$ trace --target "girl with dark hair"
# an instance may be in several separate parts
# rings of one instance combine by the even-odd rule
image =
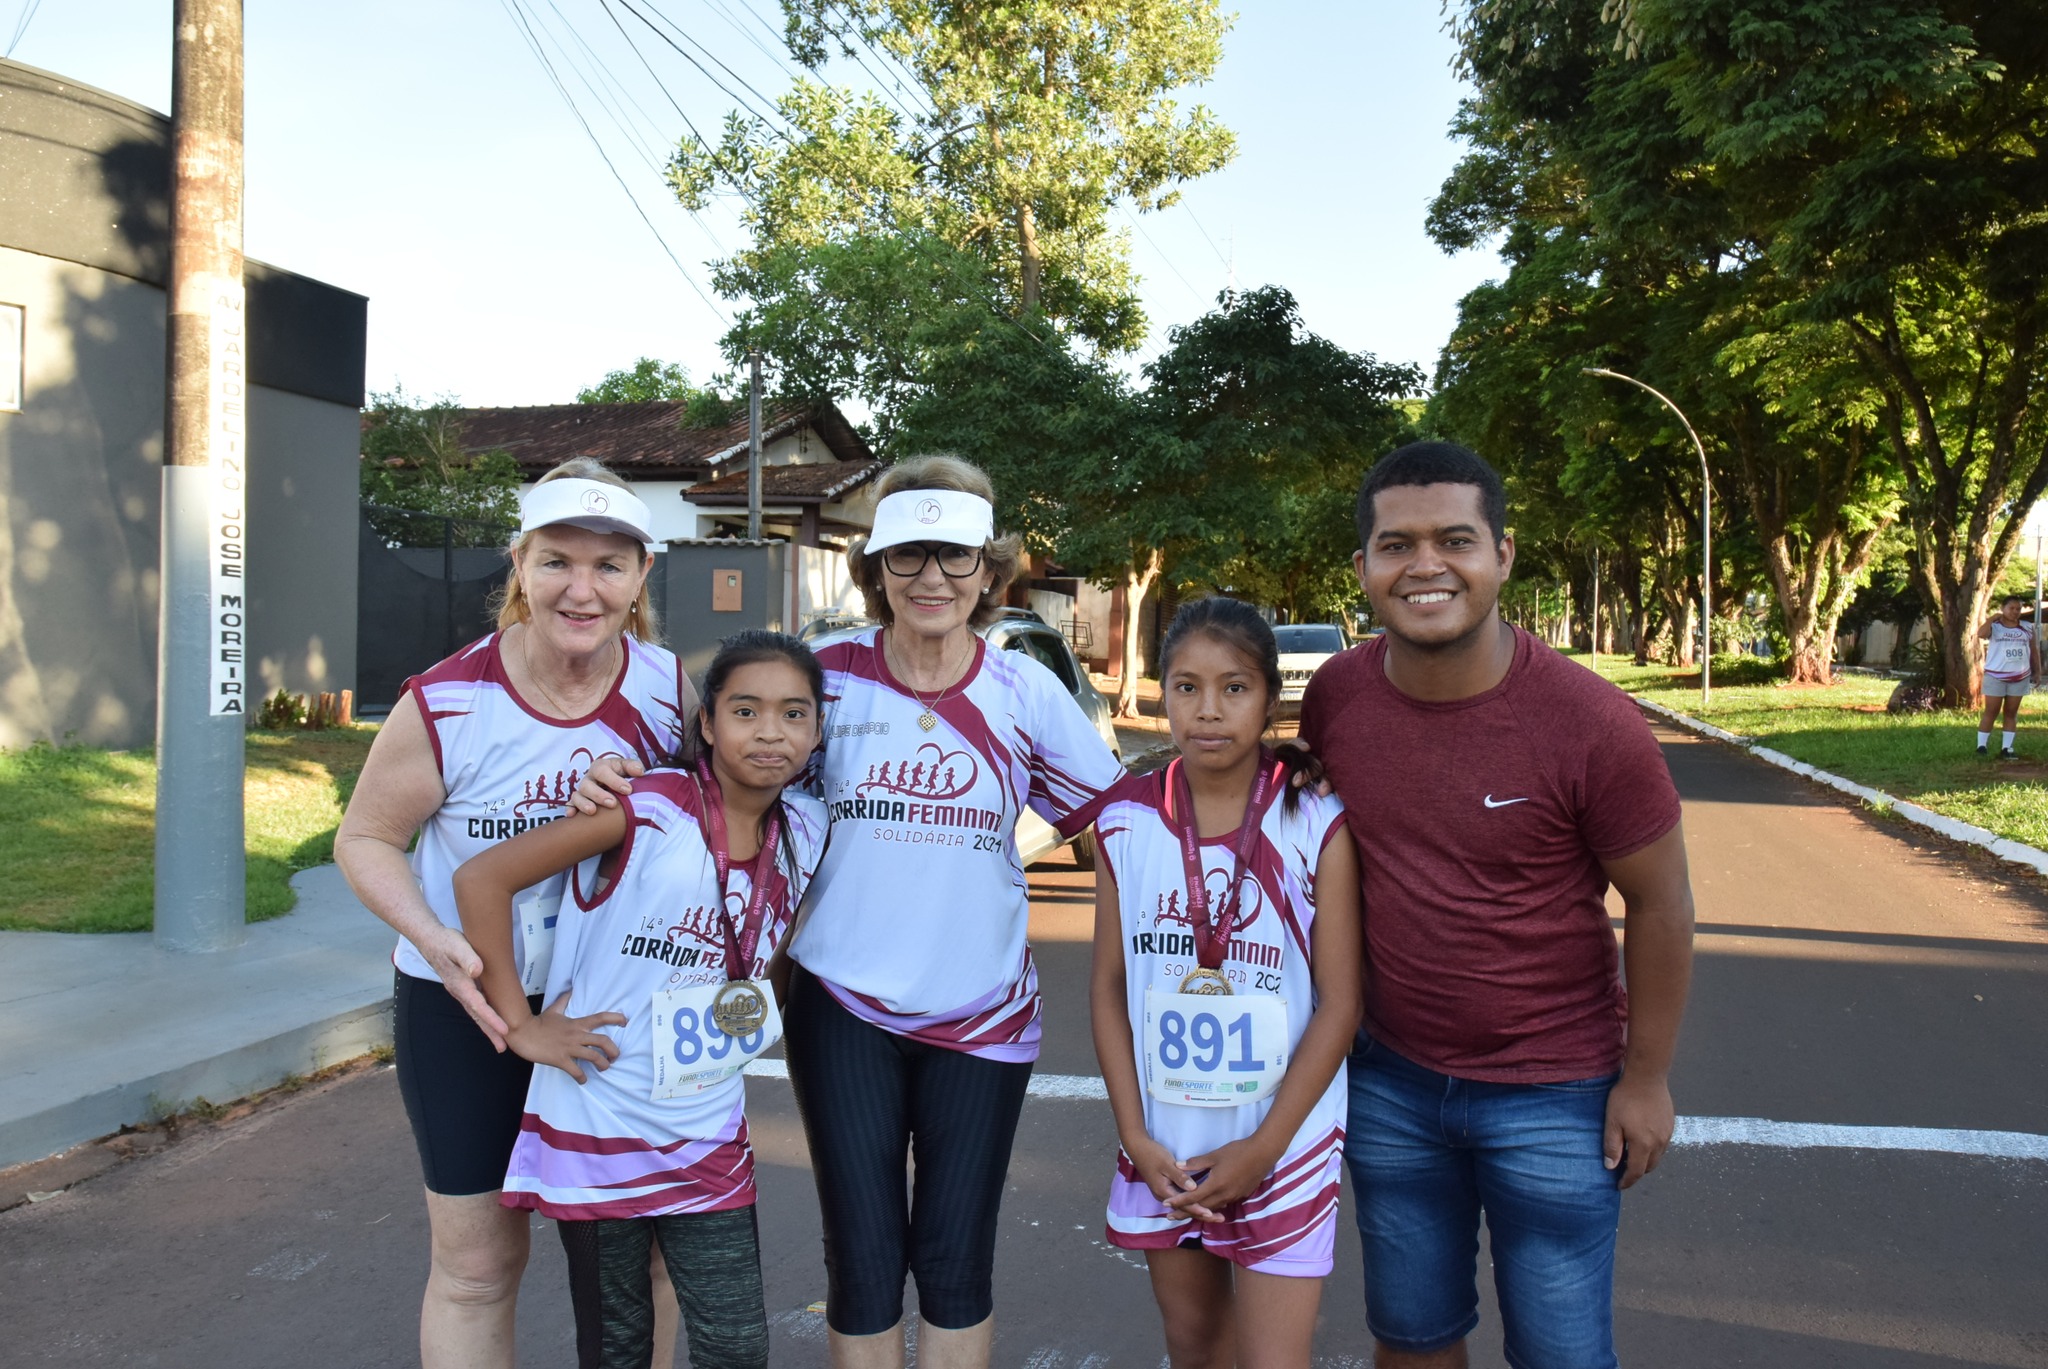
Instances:
[[[1162,771],[1127,778],[1110,791],[1097,824],[1106,877],[1098,878],[1092,1001],[1095,1044],[1122,1143],[1107,1212],[1110,1244],[1145,1252],[1173,1366],[1307,1366],[1323,1278],[1332,1269],[1346,1106],[1345,1060],[1361,1017],[1358,867],[1337,800],[1289,783],[1291,766],[1263,744],[1281,689],[1274,633],[1252,607],[1217,597],[1184,606],[1160,649],[1165,709],[1179,756]]]
[[[647,1365],[653,1339],[648,1246],[658,1242],[683,1312],[692,1363],[708,1369],[755,1369],[767,1362],[767,1339],[741,1069],[780,1038],[780,945],[822,850],[827,823],[821,803],[783,788],[805,768],[817,746],[824,688],[818,663],[801,641],[754,630],[727,639],[706,672],[693,754],[681,768],[650,771],[616,807],[540,826],[474,857],[455,872],[455,892],[465,932],[484,960],[484,993],[506,1022],[509,1048],[537,1066],[504,1183],[502,1203],[557,1219],[570,1255],[572,1296],[601,1328],[603,1366]],[[512,959],[513,893],[565,869],[572,874],[557,933],[557,980],[570,988],[543,1013],[531,1012]]]

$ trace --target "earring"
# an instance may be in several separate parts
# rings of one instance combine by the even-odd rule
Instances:
[[[990,588],[985,586],[981,591],[981,595],[985,596],[990,593]]]

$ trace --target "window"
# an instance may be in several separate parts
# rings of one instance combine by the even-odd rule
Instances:
[[[1050,632],[1039,630],[1024,630],[1012,638],[1012,648],[1021,650],[1051,670],[1070,692],[1076,691],[1079,683],[1071,655],[1065,650],[1063,641]]]
[[[24,380],[24,308],[18,305],[0,304],[0,410],[18,411],[22,408]]]

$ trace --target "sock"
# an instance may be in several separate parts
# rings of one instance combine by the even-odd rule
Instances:
[[[1990,732],[1981,730],[1977,734],[1977,743],[1979,747],[1988,747],[1990,739]]]
[[[2016,732],[2012,731],[2005,731],[2002,733],[2003,749],[2010,751],[2015,749],[2016,737]]]

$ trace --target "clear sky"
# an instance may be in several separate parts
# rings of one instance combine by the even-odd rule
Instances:
[[[709,134],[733,102],[615,1],[632,47],[599,0],[247,0],[247,250],[252,256],[370,296],[368,384],[485,405],[557,402],[642,354],[681,361],[701,380],[720,366],[714,342],[724,327],[633,209],[635,200],[694,279],[743,238],[729,207],[692,221],[670,197],[658,171],[683,122],[656,82]],[[1239,135],[1235,164],[1186,188],[1186,207],[1137,217],[1132,246],[1157,350],[1167,329],[1211,308],[1233,253],[1239,285],[1282,284],[1296,293],[1310,327],[1345,346],[1432,368],[1463,293],[1501,269],[1490,252],[1447,258],[1423,234],[1425,206],[1458,155],[1445,130],[1460,94],[1437,0],[1263,0],[1240,11],[1215,82],[1181,98],[1206,103]],[[11,56],[163,111],[169,104],[171,7],[167,0],[43,0]],[[779,95],[791,75],[771,35],[780,18],[773,0],[633,0],[640,11],[662,15],[765,96]],[[522,13],[632,194],[609,171],[514,21]],[[35,0],[0,0],[1,46]],[[846,84],[873,85],[868,73],[848,64],[829,73]]]

